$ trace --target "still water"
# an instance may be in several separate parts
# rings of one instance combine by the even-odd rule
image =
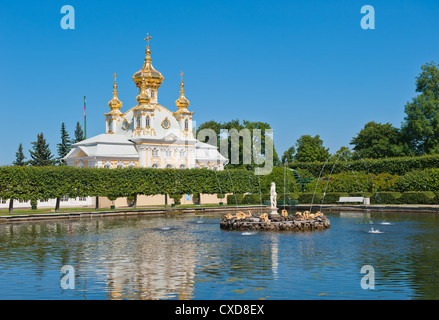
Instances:
[[[331,219],[331,228],[325,231],[303,232],[258,232],[224,231],[219,228],[220,215],[189,215],[95,218],[72,221],[53,221],[0,225],[0,299],[439,299],[439,217],[433,214],[402,214],[338,212],[325,214]],[[65,264],[74,267],[74,289],[62,289],[60,281],[64,275],[60,270]],[[364,264],[374,268],[375,288],[366,290],[361,288],[361,282],[366,273],[360,273]]]

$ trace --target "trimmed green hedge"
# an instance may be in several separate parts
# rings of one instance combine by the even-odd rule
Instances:
[[[400,203],[399,198],[401,197],[401,193],[397,192],[381,192],[379,193],[375,193],[370,199],[370,203],[373,204],[396,204]]]
[[[377,159],[365,159],[354,161],[350,161],[327,162],[323,170],[323,176],[329,175],[331,171],[335,174],[337,173],[353,171],[362,171],[376,174],[387,173],[394,175],[403,175],[414,170],[421,170],[429,168],[439,168],[439,155],[435,155],[428,155],[413,157],[401,157]],[[296,162],[290,164],[290,168],[298,170],[305,170],[317,178],[324,164],[323,162],[305,163]]]
[[[324,196],[323,203],[326,204],[337,204],[340,197],[347,197],[351,195],[348,193],[339,193],[335,192],[333,193],[326,193],[325,198]]]
[[[284,201],[285,198],[285,201],[292,200],[298,200],[300,193],[278,193],[277,196],[277,201]]]
[[[401,204],[437,204],[438,200],[437,196],[434,192],[428,191],[421,192],[413,191],[407,191],[409,192],[404,192],[400,198],[399,197],[398,202]]]
[[[314,204],[318,204],[321,203],[323,196],[323,194],[318,192],[316,192],[313,200],[313,194],[315,193],[310,192],[306,192],[299,194],[298,200],[300,205],[301,204],[310,204],[312,201],[312,199]]]

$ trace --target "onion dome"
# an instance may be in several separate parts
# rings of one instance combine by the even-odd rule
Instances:
[[[115,72],[113,76],[114,78],[113,93],[113,97],[108,103],[109,106],[111,110],[110,113],[113,114],[121,114],[121,112],[120,110],[122,106],[122,103],[118,98],[117,88],[116,81],[117,74]]]
[[[181,82],[180,87],[181,87],[180,92],[180,97],[177,99],[175,103],[178,108],[178,111],[175,113],[181,113],[185,112],[188,113],[187,107],[189,106],[189,101],[185,96],[184,86],[183,79],[183,72],[180,73],[181,78]]]
[[[146,81],[147,86],[156,88],[160,87],[161,83],[163,82],[164,78],[160,72],[154,69],[152,65],[151,52],[149,44],[150,37],[148,33],[145,39],[147,42],[146,52],[145,50],[146,56],[142,68],[133,75],[133,79],[136,84],[139,88],[142,81]]]
[[[140,86],[140,90],[139,94],[136,98],[137,102],[138,102],[139,106],[143,106],[148,104],[150,102],[150,98],[147,92],[146,88],[147,88],[145,80],[145,78],[142,78],[141,81]]]

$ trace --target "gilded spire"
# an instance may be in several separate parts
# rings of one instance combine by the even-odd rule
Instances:
[[[181,87],[180,91],[180,95],[179,99],[176,100],[176,104],[179,109],[186,109],[186,110],[183,111],[187,111],[187,108],[189,106],[189,102],[186,98],[185,95],[183,77],[184,73],[181,71],[180,75],[181,77],[181,82],[180,87]]]
[[[120,114],[120,108],[122,107],[122,103],[118,98],[117,88],[116,79],[117,75],[115,72],[113,76],[114,78],[113,92],[113,96],[112,100],[109,101],[108,104],[111,109],[110,113],[116,114]]]
[[[150,49],[149,40],[152,38],[149,35],[149,33],[147,33],[147,37],[144,39],[147,43],[146,49],[145,52],[146,56],[144,61],[144,67],[145,67],[147,63],[151,63],[152,61],[150,54],[151,53]]]

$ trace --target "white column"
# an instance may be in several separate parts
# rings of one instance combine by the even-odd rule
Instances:
[[[139,157],[140,155],[139,162],[139,167],[147,167],[147,156],[146,147],[142,146],[140,147],[139,148]]]

